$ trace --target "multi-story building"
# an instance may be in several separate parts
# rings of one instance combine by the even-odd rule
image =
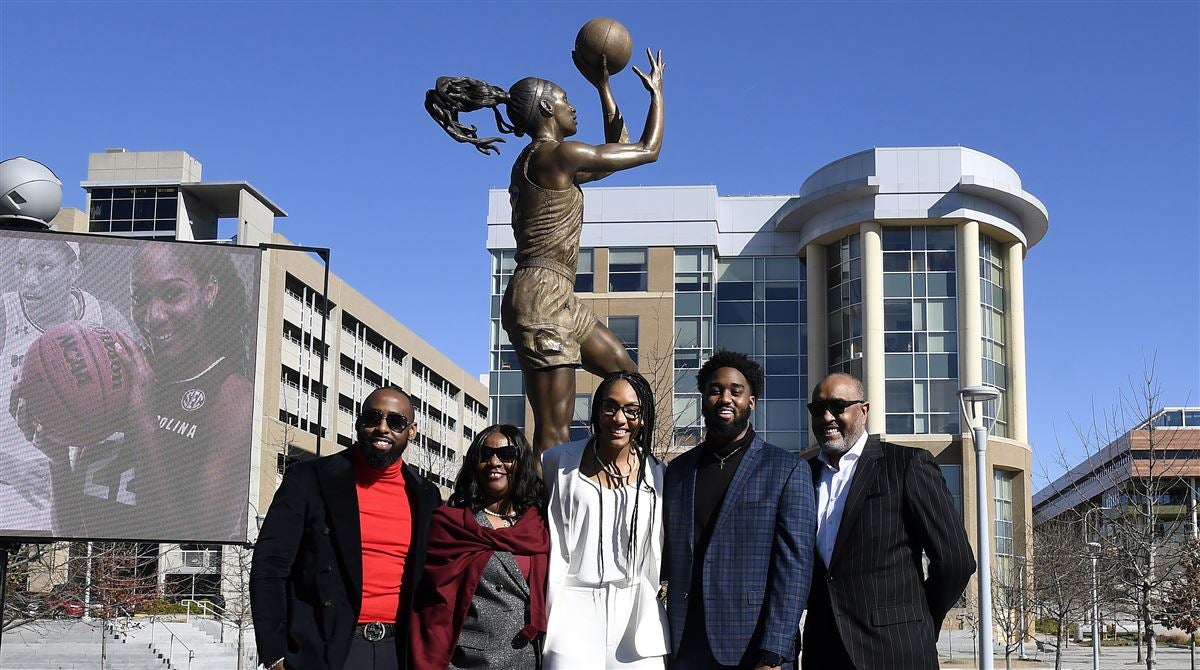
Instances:
[[[482,383],[336,275],[329,275],[328,311],[322,334],[324,268],[320,260],[300,251],[270,249],[263,252],[260,295],[260,331],[255,388],[255,419],[248,519],[252,531],[267,509],[288,462],[320,453],[329,454],[353,443],[355,418],[366,395],[379,386],[395,383],[413,396],[420,437],[406,450],[405,460],[448,491],[465,450],[475,433],[487,425],[487,389]],[[164,240],[231,242],[218,239],[218,227],[228,221],[235,244],[253,246],[264,243],[287,246],[290,242],[273,231],[275,219],[288,214],[248,182],[203,182],[201,163],[183,151],[139,152],[112,149],[89,155],[86,213],[65,208],[53,222],[54,230]],[[219,594],[223,561],[220,547],[201,545],[162,545],[157,567],[163,590],[171,596]]]
[[[762,363],[767,377],[752,420],[757,431],[777,445],[803,452],[812,444],[804,402],[812,384],[827,372],[846,371],[863,378],[871,406],[867,429],[889,441],[928,449],[936,456],[973,538],[976,495],[993,500],[994,548],[1000,559],[1029,553],[1027,531],[1031,496],[1024,339],[1023,272],[1024,254],[1046,234],[1048,222],[1045,206],[1023,189],[1018,173],[995,157],[962,147],[871,149],[836,160],[807,177],[796,196],[721,196],[714,186],[587,188],[576,291],[625,343],[662,398],[670,398],[675,434],[663,452],[695,445],[702,429],[695,378],[696,367],[718,347],[748,352]],[[515,354],[499,324],[499,301],[516,263],[508,192],[497,189],[490,192],[487,244],[492,253],[491,402],[496,421],[532,426]],[[985,383],[1002,392],[988,452],[990,478],[981,494],[974,480],[975,455],[959,411],[958,389]],[[583,434],[595,378],[580,371],[573,432]]]
[[[1098,523],[1146,505],[1147,494],[1152,496],[1156,521],[1166,530],[1189,537],[1198,531],[1197,502],[1200,497],[1200,407],[1166,407],[1088,456],[1033,496],[1033,518],[1035,526],[1057,519],[1079,520],[1087,509],[1106,508],[1103,518],[1093,518],[1088,523]]]

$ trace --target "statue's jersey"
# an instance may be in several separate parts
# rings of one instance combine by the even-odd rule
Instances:
[[[581,344],[591,333],[597,322],[594,312],[576,297],[574,287],[583,222],[584,195],[577,183],[564,190],[543,189],[528,177],[528,162],[544,140],[532,143],[514,164],[510,186],[510,199],[512,206],[512,225],[516,242],[516,267],[501,303],[501,322],[520,359],[522,370],[531,371],[561,366],[579,366],[581,362]]]

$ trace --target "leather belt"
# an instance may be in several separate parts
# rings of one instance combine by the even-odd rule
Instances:
[[[354,633],[369,641],[375,642],[395,635],[396,624],[392,623],[374,622],[370,622],[365,624],[359,624],[355,626]]]

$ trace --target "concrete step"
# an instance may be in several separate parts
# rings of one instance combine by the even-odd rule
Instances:
[[[86,622],[79,620],[51,620],[38,622],[4,634],[3,645],[0,649],[0,668],[18,668],[25,670],[94,670],[100,666],[101,636],[106,638],[106,666],[112,670],[229,670],[237,666],[236,630],[226,629],[226,639],[234,642],[219,643],[219,638],[202,629],[220,631],[219,622],[166,622],[135,619],[107,629],[99,622]],[[246,634],[247,651],[253,648],[253,635]],[[249,659],[246,668],[254,667]]]

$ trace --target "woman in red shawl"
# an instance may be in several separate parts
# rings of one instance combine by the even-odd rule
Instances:
[[[474,439],[467,452],[448,505],[437,510],[433,515],[425,572],[416,594],[411,625],[413,667],[417,670],[486,670],[497,669],[534,670],[540,665],[541,640],[545,630],[545,589],[548,566],[549,538],[543,514],[543,488],[533,450],[520,430],[508,424],[486,427]]]

